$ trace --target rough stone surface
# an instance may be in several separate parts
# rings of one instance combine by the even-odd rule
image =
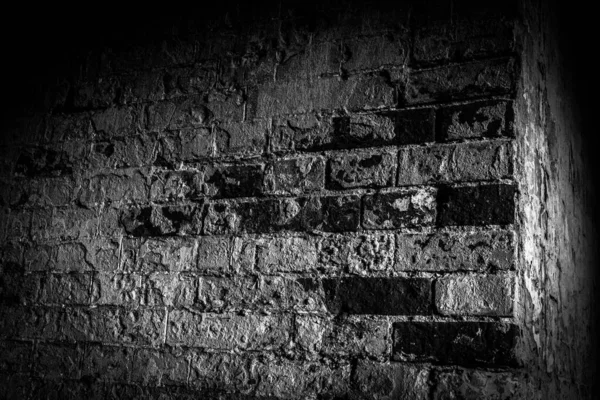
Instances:
[[[435,284],[435,299],[437,310],[441,313],[447,315],[479,315],[502,316],[511,316],[513,308],[514,277],[510,275],[493,275],[481,276],[468,275],[464,276],[450,276],[437,280]]]
[[[396,239],[396,246],[395,269],[403,271],[408,270],[441,271],[480,270],[496,269],[501,270],[514,268],[514,235],[512,231],[501,231],[462,232],[458,231],[445,233],[425,234],[397,234]]]
[[[398,186],[409,185],[421,185],[439,182],[494,181],[501,179],[510,179],[513,175],[512,164],[514,155],[512,143],[504,142],[481,142],[469,144],[445,145],[437,145],[430,147],[414,147],[399,151],[398,172]]]
[[[396,165],[396,153],[389,151],[379,152],[367,152],[347,154],[336,154],[331,157],[328,163],[327,184],[327,189],[345,189],[359,187],[381,187],[392,186],[395,180]]]
[[[502,372],[489,372],[463,369],[455,372],[438,372],[436,378],[437,383],[434,390],[433,398],[437,400],[462,398],[467,399],[477,399],[486,398],[504,400],[526,397],[525,387],[518,373]]]
[[[363,203],[364,210],[363,217],[363,227],[366,229],[395,229],[405,227],[418,226],[422,225],[426,226],[434,223],[436,212],[434,194],[431,190],[421,189],[423,190],[409,190],[397,192],[388,192],[378,193],[374,195],[365,196]]]
[[[514,112],[512,103],[503,101],[484,101],[464,105],[441,108],[438,115],[440,128],[439,136],[444,139],[449,140],[456,140],[486,137],[513,136],[514,127]]]

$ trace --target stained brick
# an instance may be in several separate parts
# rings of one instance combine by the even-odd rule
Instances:
[[[348,278],[323,279],[322,283],[326,298],[327,309],[332,313],[398,315],[424,315],[431,313],[431,281],[423,278],[365,278],[352,277]]]
[[[417,185],[435,182],[450,182],[495,180],[511,178],[513,174],[513,148],[510,142],[500,141],[502,142],[485,142],[449,145],[437,145],[429,147],[414,147],[399,150],[398,173],[398,185]]]
[[[121,267],[124,271],[145,273],[160,272],[192,271],[196,269],[198,253],[198,242],[194,239],[181,237],[183,238],[158,238],[136,239],[124,239],[121,263]]]
[[[438,224],[443,226],[460,225],[511,224],[514,219],[514,199],[516,187],[512,185],[503,184],[501,185],[490,185],[471,187],[447,187],[441,188],[438,192]]]
[[[445,107],[441,108],[438,115],[440,128],[440,138],[448,140],[455,140],[486,137],[513,136],[513,107],[511,102],[501,101],[486,101],[484,102],[477,102],[464,105]]]
[[[272,199],[255,202],[219,203],[210,203],[205,221],[205,232],[209,234],[220,234],[244,232],[249,233],[263,233],[276,232],[284,230],[307,230],[340,231],[356,230],[358,226],[359,210],[359,200],[357,196],[351,195],[347,196],[330,196],[307,198],[291,198],[276,200]]]
[[[439,271],[476,270],[496,269],[503,270],[512,268],[514,263],[513,232],[500,230],[499,231],[465,232],[455,232],[427,234],[397,234],[396,239],[396,255],[395,269],[403,271],[410,270]]]
[[[469,365],[518,366],[519,362],[515,353],[515,348],[519,333],[519,328],[515,325],[491,322],[398,322],[393,325],[394,333],[393,354],[392,358],[398,361],[402,360],[423,362],[428,361],[445,364]]]
[[[394,239],[393,235],[376,233],[367,235],[329,235],[324,237],[319,241],[318,254],[318,265],[321,269],[337,271],[345,271],[358,274],[365,274],[376,271],[385,271],[391,269],[393,264],[394,250]]]
[[[410,74],[404,99],[402,101],[408,104],[424,103],[457,99],[471,98],[485,95],[506,94],[513,90],[515,82],[515,62],[510,59],[476,62],[442,67],[431,69],[415,71]]]
[[[310,271],[317,267],[317,244],[315,239],[310,237],[274,237],[252,241],[256,248],[256,259],[257,261],[256,270],[262,273],[271,274],[275,272],[301,272]]]
[[[396,152],[392,151],[370,151],[368,152],[356,152],[350,153],[332,154],[328,162],[327,185],[327,189],[343,189],[359,187],[384,187],[394,185],[396,170]]]
[[[273,162],[268,166],[265,178],[265,184],[266,190],[270,193],[280,195],[300,195],[306,193],[322,190],[324,188],[325,172],[325,162],[322,157],[312,156],[288,159],[279,159]]]
[[[186,205],[184,206],[172,206],[156,207],[150,206],[142,208],[133,208],[123,211],[120,217],[120,221],[127,233],[137,237],[144,236],[159,236],[163,235],[167,236],[176,235],[181,236],[200,233],[202,227],[201,210],[194,205]]]
[[[395,229],[403,227],[426,225],[430,225],[434,222],[436,213],[434,192],[427,189],[410,190],[395,192],[384,192],[365,196],[363,200],[363,227],[366,229]]]
[[[90,294],[91,278],[90,274],[78,273],[72,273],[70,274],[49,274],[46,278],[41,293],[39,301],[45,304],[55,304],[59,305],[68,304],[89,304],[90,300]]]

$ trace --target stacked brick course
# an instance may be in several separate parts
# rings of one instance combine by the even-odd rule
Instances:
[[[516,214],[514,102],[520,68],[513,37],[516,6],[465,5],[437,2],[437,8],[408,5],[387,10],[341,7],[328,3],[317,9],[329,18],[308,25],[301,9],[283,5],[275,15],[244,16],[253,22],[167,38],[162,42],[90,52],[80,74],[44,113],[23,120],[3,143],[0,244],[0,384],[6,398],[41,398],[50,392],[61,398],[347,399],[516,398],[522,390],[522,364],[518,349],[520,327],[514,317]]]

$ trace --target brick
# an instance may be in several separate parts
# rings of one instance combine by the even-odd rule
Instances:
[[[507,366],[518,366],[519,362],[515,353],[515,348],[519,334],[519,329],[516,325],[490,322],[399,322],[393,324],[394,334],[392,359],[398,361],[404,360],[422,362],[427,361],[444,364],[454,364],[467,366],[474,365]]]
[[[172,171],[155,174],[152,179],[151,201],[186,200],[197,200],[207,196],[219,198],[230,198],[260,196],[263,190],[263,172],[264,166],[260,164],[252,164],[248,165],[235,165],[205,166],[196,170],[182,171]]]
[[[447,187],[441,188],[438,192],[438,224],[442,226],[463,225],[508,224],[512,223],[514,219],[514,197],[516,189],[515,185],[500,184],[502,185],[489,185],[473,187]]]
[[[121,92],[118,101],[124,104],[133,104],[148,101],[159,101],[164,99],[165,95],[165,86],[162,71],[141,71],[134,75],[125,76],[121,78]]]
[[[182,237],[180,238],[157,238],[135,239],[123,239],[123,249],[121,261],[121,268],[123,271],[144,273],[161,272],[196,271],[198,255],[198,241],[194,239]]]
[[[212,120],[228,120],[241,121],[243,114],[243,106],[235,104],[233,101],[224,98],[220,99],[209,94],[208,96],[186,96],[175,99],[172,102],[175,106],[169,119],[167,127],[169,130],[189,128],[203,126],[209,126]]]
[[[14,210],[2,209],[0,212],[0,238],[3,244],[12,241],[19,241],[28,238],[32,223],[32,212],[21,210],[20,211]]]
[[[86,246],[82,243],[65,243],[57,245],[48,245],[34,246],[26,248],[24,256],[25,269],[29,271],[39,271],[82,272],[91,270],[92,268],[87,258],[87,251]]]
[[[318,253],[318,266],[326,270],[345,271],[358,274],[366,274],[373,271],[385,271],[391,269],[393,264],[394,250],[394,237],[390,234],[374,234],[364,235],[331,235],[323,237],[319,242]]]
[[[389,344],[391,341],[389,326],[387,320],[376,320],[361,318],[347,319],[339,321],[329,320],[324,324],[321,340],[319,344],[321,353],[330,356],[346,355],[350,356],[369,357],[388,357],[391,350]]]
[[[397,234],[396,239],[396,246],[395,269],[402,271],[416,270],[431,271],[449,271],[470,270],[474,271],[492,269],[504,270],[514,268],[514,258],[513,235],[512,231],[501,231],[463,232],[455,232],[427,234]]]
[[[233,271],[237,273],[253,271],[257,262],[257,247],[251,240],[247,240],[244,238],[234,237],[231,248],[231,267]]]
[[[241,123],[224,123],[218,126],[216,133],[216,144],[217,154],[222,155],[259,155],[264,153],[266,149],[267,138],[267,134],[269,127],[267,122],[262,120],[257,120]]]
[[[242,394],[239,392],[246,392],[255,387],[255,381],[251,375],[250,368],[250,359],[233,353],[194,353],[190,363],[190,375],[189,384],[192,388],[203,389],[201,390],[235,391],[237,396]]]
[[[132,274],[98,274],[94,279],[92,289],[92,302],[103,305],[142,306],[163,306],[188,307],[196,304],[198,293],[198,279],[193,276],[182,274],[175,274],[155,273],[148,276],[144,276]]]
[[[142,208],[133,208],[123,211],[120,217],[120,222],[127,233],[136,237],[145,236],[175,235],[182,236],[200,233],[202,228],[201,210],[194,205],[186,205],[182,206],[166,206],[162,207],[150,206]]]
[[[171,311],[167,329],[167,344],[172,345],[180,345],[225,350],[241,349],[250,350],[264,350],[281,348],[288,343],[291,332],[291,322],[288,317],[275,315],[263,316],[250,315],[206,314],[195,314],[185,311]]]
[[[347,278],[339,278],[323,279],[322,284],[326,300],[326,306],[329,312],[335,314],[343,313],[356,314],[401,315],[424,315],[431,314],[432,298],[431,281],[423,278],[375,278],[349,277]]]
[[[394,32],[383,36],[359,38],[342,41],[345,53],[349,54],[348,58],[342,64],[343,70],[352,71],[369,70],[378,69],[384,66],[400,66],[404,65],[407,58],[409,45],[408,40],[408,35]]]
[[[300,272],[311,271],[316,268],[318,254],[316,241],[310,237],[274,237],[261,239],[256,241],[256,270],[262,273],[271,274],[277,272]]]
[[[213,157],[214,153],[214,133],[208,128],[199,127],[199,128],[180,129],[175,131],[169,131],[168,134],[160,139],[160,145],[157,157],[156,163],[164,166],[173,167],[182,162],[202,161]]]
[[[68,208],[49,210],[38,210],[33,213],[32,220],[31,234],[34,241],[72,241],[89,239],[96,236],[100,216],[99,212],[84,208],[79,207],[77,208]]]
[[[101,175],[85,180],[78,192],[78,200],[79,204],[89,207],[96,207],[104,205],[117,207],[122,204],[139,203],[147,202],[149,195],[149,188],[145,176],[139,172],[130,170],[120,174]]]
[[[473,315],[512,316],[514,297],[514,278],[510,275],[470,275],[458,276],[452,275],[437,280],[435,284],[435,298],[437,310],[441,313],[447,315]]]
[[[306,398],[312,394],[317,393],[321,395],[330,394],[342,394],[345,389],[350,378],[350,364],[341,363],[336,366],[329,366],[321,363],[292,361],[284,359],[275,359],[271,357],[257,365],[257,375],[261,377],[258,384],[257,393],[261,395],[273,396],[277,398],[288,398],[295,397]]]
[[[4,341],[0,341],[0,371],[15,373],[16,372],[27,372],[30,370],[32,361],[33,347],[32,343],[24,342]]]
[[[93,128],[90,114],[87,112],[80,112],[82,113],[54,114],[49,117],[48,126],[48,138],[54,143],[60,142],[64,140],[68,140],[81,139],[88,140],[93,138],[95,134]]]
[[[82,348],[76,345],[57,345],[41,343],[36,346],[34,357],[34,373],[38,376],[48,379],[59,379],[63,378],[78,379],[80,375],[80,365],[83,353]]]
[[[99,137],[110,138],[120,136],[133,136],[139,131],[140,127],[139,125],[141,117],[142,109],[139,107],[129,107],[111,107],[104,110],[92,113],[91,117],[94,128]]]
[[[118,381],[123,382],[129,381],[130,373],[134,368],[132,363],[133,355],[133,349],[128,347],[121,347],[101,345],[87,345],[83,353],[82,378],[91,377],[102,382]]]
[[[5,305],[30,304],[35,303],[39,299],[43,277],[38,274],[25,274],[21,271],[9,271],[5,272],[0,269],[0,304]]]
[[[89,304],[90,300],[90,294],[91,278],[90,274],[76,273],[68,274],[48,274],[44,283],[39,301],[44,304],[54,304],[58,305],[73,304]]]
[[[307,157],[284,159],[277,159],[268,165],[265,176],[265,188],[268,193],[278,195],[298,195],[323,190],[325,177],[325,162],[322,157],[314,156],[307,156]]]
[[[126,344],[140,346],[154,346],[164,343],[166,315],[165,309],[139,309],[141,310],[101,307],[83,309],[77,308],[67,309],[60,322],[60,333],[57,338],[65,340],[102,342],[112,344]]]
[[[428,24],[419,23],[415,34],[413,56],[416,62],[420,64],[427,64],[454,60],[459,61],[495,55],[504,55],[511,51],[514,45],[513,34],[513,25],[510,20],[501,18],[497,16],[480,16],[470,19],[463,16],[457,16],[455,11],[450,19],[435,22]]]
[[[116,138],[106,141],[71,143],[72,148],[70,151],[75,153],[76,160],[81,160],[78,164],[78,168],[85,173],[90,173],[98,170],[122,168],[132,168],[153,165],[156,161],[160,150],[164,150],[159,145],[158,139],[152,135],[145,135],[143,136]]]
[[[337,43],[327,42],[309,43],[299,51],[285,57],[278,63],[274,69],[275,75],[277,82],[281,82],[303,80],[318,77],[324,74],[338,73],[341,59],[340,47]]]
[[[285,114],[299,113],[329,109],[345,109],[352,110],[375,109],[394,105],[394,88],[386,82],[385,78],[380,75],[374,74],[372,75],[352,76],[346,80],[340,80],[336,78],[326,78],[307,81],[296,81],[285,83],[267,83],[259,88],[256,107],[256,117],[262,118]]]
[[[215,197],[229,198],[242,197],[252,197],[262,195],[263,189],[263,174],[264,166],[260,164],[248,164],[244,165],[233,165],[208,168],[204,171],[204,179],[205,191],[208,196]]]
[[[23,262],[23,246],[19,243],[10,243],[8,244],[4,244],[0,246],[0,273],[16,272],[24,271]]]
[[[14,166],[14,175],[28,177],[42,177],[67,176],[73,173],[73,165],[75,161],[73,157],[59,145],[47,148],[24,148],[19,155]]]
[[[438,114],[440,129],[440,138],[447,140],[456,140],[486,137],[490,138],[504,136],[512,137],[514,134],[513,130],[514,114],[512,102],[500,101],[483,101],[463,105],[444,107],[440,109]]]
[[[331,155],[328,163],[327,184],[327,189],[344,189],[360,187],[380,187],[393,186],[395,181],[397,156],[395,151],[369,151],[335,154]]]
[[[163,79],[164,83],[165,96],[169,99],[179,97],[183,95],[200,94],[207,92],[217,80],[217,73],[213,69],[202,66],[196,66],[194,67],[172,68],[165,72]]]
[[[400,145],[424,143],[435,141],[435,129],[436,119],[434,110],[430,108],[423,108],[421,109],[404,110],[391,113],[390,114],[394,122],[394,131],[396,139],[396,143]]]
[[[347,196],[330,196],[307,198],[295,198],[262,200],[257,202],[245,202],[229,203],[221,202],[209,204],[205,222],[205,234],[220,234],[244,232],[249,233],[263,233],[276,232],[284,230],[306,230],[341,231],[354,230],[358,229],[359,207],[360,199],[356,196],[351,195]]]
[[[132,369],[131,378],[131,382],[137,383],[147,386],[160,386],[178,384],[186,384],[188,375],[188,366],[190,361],[191,355],[183,350],[177,349],[162,351],[147,349],[136,349],[133,359],[133,363],[136,367]]]
[[[430,372],[428,368],[408,364],[392,363],[380,363],[364,360],[360,360],[352,377],[352,386],[356,398],[367,399],[407,399],[424,400],[429,399],[429,382]]]
[[[82,81],[77,82],[73,88],[73,105],[78,108],[98,108],[111,106],[117,99],[117,95],[120,90],[119,79],[115,77],[108,77],[99,79]]]
[[[420,189],[418,190],[407,190],[396,192],[387,192],[370,195],[365,196],[363,200],[363,227],[366,229],[394,229],[406,227],[425,225],[429,225],[434,222],[436,213],[434,191],[427,189]]]
[[[436,374],[436,384],[433,390],[433,399],[438,400],[442,400],[460,398],[473,399],[486,397],[501,400],[506,400],[518,398],[526,398],[524,379],[519,373],[509,372],[500,372],[469,370],[460,369],[460,370],[449,372],[440,372]]]
[[[232,251],[232,245],[230,239],[218,237],[200,237],[198,240],[198,261],[197,268],[199,271],[214,272],[226,272],[229,270],[230,258]]]
[[[513,161],[514,157],[512,143],[502,141],[500,142],[485,142],[445,145],[441,144],[428,147],[413,147],[399,150],[398,173],[398,185],[418,185],[436,182],[480,181],[506,179],[513,177]]]
[[[515,62],[511,59],[504,59],[500,60],[467,63],[411,72],[409,76],[406,91],[402,102],[408,104],[426,103],[470,98],[487,95],[507,94],[514,90],[515,78]]]
[[[197,308],[204,312],[215,312],[234,311],[251,309],[256,310],[307,310],[311,311],[318,310],[325,310],[322,295],[305,289],[302,283],[290,278],[280,277],[261,277],[236,278],[214,277],[200,277]]]

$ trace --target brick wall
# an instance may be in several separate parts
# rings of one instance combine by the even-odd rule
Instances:
[[[55,80],[28,115],[14,120],[3,132],[0,206],[0,386],[5,398],[65,398],[372,399],[521,398],[527,391],[521,321],[514,309],[522,266],[516,260],[518,200],[515,113],[521,61],[514,33],[518,7],[514,4],[488,5],[445,2],[396,6],[325,2],[319,5],[239,6],[222,15],[194,18],[144,39],[126,30],[132,40],[77,48],[68,73]]]

